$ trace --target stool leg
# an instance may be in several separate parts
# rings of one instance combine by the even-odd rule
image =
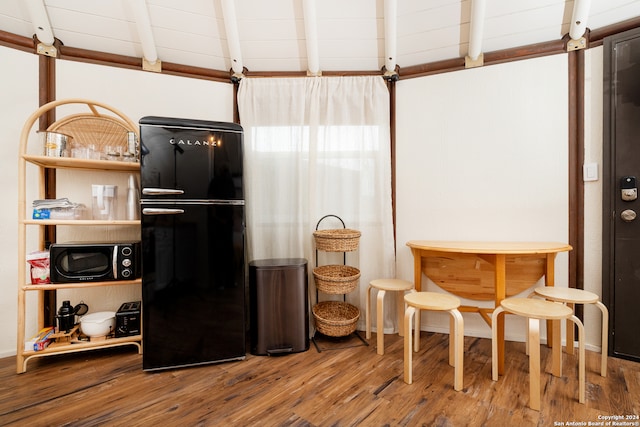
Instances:
[[[457,339],[457,335],[455,334],[456,328],[456,320],[452,312],[450,311],[451,315],[449,318],[449,324],[450,322],[449,329],[449,362],[450,366],[456,366],[455,361],[456,351]]]
[[[566,353],[570,355],[574,355],[574,343],[575,339],[574,328],[569,325],[568,319],[565,323],[566,325],[566,329],[565,333],[566,337]],[[567,303],[566,305],[570,307],[575,312],[575,303]]]
[[[366,310],[366,339],[370,339],[371,337],[371,294],[372,286],[369,285],[367,289]]]
[[[528,334],[529,336],[528,322],[526,322],[525,337],[525,353],[528,357],[529,353],[529,343]],[[529,298],[533,298],[537,296],[538,295],[534,292],[532,292],[526,297]]]
[[[528,318],[529,330],[530,351],[529,360],[530,388],[530,407],[535,410],[540,411],[540,360],[539,323],[539,319]]]
[[[464,320],[459,310],[455,309],[454,310],[450,310],[452,322],[451,323],[452,329],[449,331],[455,336],[454,345],[454,351],[455,355],[454,359],[454,389],[459,392],[463,388],[464,356]],[[450,351],[451,349],[451,342],[450,344]]]
[[[396,303],[398,331],[399,336],[402,337],[404,336],[403,318],[404,312],[404,292],[400,290],[400,294],[396,296]]]
[[[553,340],[552,347],[552,374],[557,377],[562,377],[562,356],[561,333],[561,320],[553,320],[552,323],[553,332],[546,335]]]
[[[411,320],[415,313],[415,309],[412,307],[408,307],[405,312],[404,325],[405,330],[404,343],[404,381],[408,384],[412,384],[412,336],[412,329]]]
[[[491,327],[492,331],[492,380],[497,381],[499,376],[498,363],[498,330],[497,323],[498,316],[505,310],[501,307],[497,307],[493,312],[492,317]]]
[[[525,333],[525,354],[528,356],[530,352],[529,333],[529,326],[528,322],[526,322]]]
[[[601,376],[606,378],[607,372],[607,365],[608,343],[608,323],[609,317],[608,310],[605,305],[598,301],[594,304],[602,311],[602,327],[601,350]]]
[[[382,355],[384,354],[384,299],[386,291],[384,290],[378,290],[377,299],[377,321],[377,354]]]
[[[421,314],[421,310],[419,309],[415,309],[414,342],[414,352],[418,352],[420,348],[420,334]]]
[[[581,321],[574,315],[570,319],[576,324],[578,328],[579,354],[579,363],[578,367],[579,375],[579,402],[584,404],[585,402],[586,387],[585,382],[585,362],[584,327]]]

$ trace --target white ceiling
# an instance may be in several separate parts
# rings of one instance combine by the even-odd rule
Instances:
[[[569,32],[574,1],[550,0],[179,0],[124,0],[0,0],[0,30],[27,37],[36,33],[32,20],[42,27],[42,18],[34,18],[33,8],[44,7],[54,37],[67,46],[134,57],[150,57],[149,49],[143,50],[141,42],[145,19],[150,23],[150,44],[160,61],[223,71],[232,69],[233,32],[235,22],[238,51],[233,53],[237,64],[255,72],[303,72],[310,69],[309,60],[320,71],[381,71],[388,55],[395,52],[395,62],[400,68],[463,57],[468,54],[471,21],[480,34],[477,42],[482,53],[560,39]],[[580,8],[586,8],[586,26],[592,30],[640,16],[640,0],[579,0]],[[472,19],[472,7],[483,5],[479,18]],[[145,16],[135,10],[145,10]]]

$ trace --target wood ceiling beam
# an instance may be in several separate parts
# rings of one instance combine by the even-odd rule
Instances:
[[[484,27],[486,4],[486,0],[471,0],[471,14],[469,26],[469,34],[468,53],[465,59],[465,68],[470,68],[484,65],[484,60],[482,50],[482,43],[484,31]]]
[[[576,40],[580,39],[584,34],[586,30],[587,26],[587,20],[590,12],[591,0],[574,0],[574,3],[572,13],[572,18],[570,26],[569,34],[572,40]]]
[[[132,3],[136,26],[142,49],[143,57],[142,68],[147,71],[160,72],[162,71],[162,64],[158,57],[155,40],[153,35],[150,18],[146,2],[146,0],[134,0]]]
[[[570,24],[569,37],[570,39],[567,43],[567,51],[571,51],[580,49],[584,49],[588,47],[588,41],[585,35],[587,32],[587,21],[589,14],[591,4],[591,0],[574,0],[574,3],[572,13],[572,18]]]
[[[560,39],[551,41],[491,52],[485,53],[485,65],[489,65],[565,52],[566,39]],[[116,54],[112,54],[67,46],[61,44],[58,48],[61,59],[134,69],[140,69],[140,58],[130,57]],[[465,69],[464,58],[453,58],[445,60],[405,67],[399,69],[402,79],[407,79]],[[216,70],[174,63],[164,63],[163,73],[223,82],[229,82],[228,71]],[[640,16],[593,30],[589,30],[589,48],[601,46],[605,37],[640,27]],[[0,30],[0,45],[22,51],[34,53],[34,39]],[[279,71],[244,71],[254,77],[302,77],[307,74],[303,72]],[[325,71],[324,76],[380,75],[380,70],[358,71]]]
[[[237,81],[244,77],[244,69],[239,35],[234,0],[222,0],[221,3],[228,48],[231,62],[231,68],[233,73],[232,80]]]
[[[385,54],[384,77],[392,80],[398,80],[397,63],[397,0],[384,0],[384,38]]]
[[[318,41],[316,4],[315,0],[304,0],[303,3],[304,24],[307,56],[307,76],[318,76],[322,75],[319,58]]]
[[[52,57],[57,57],[57,51],[54,45],[55,39],[46,8],[43,0],[27,0],[26,3],[28,12],[30,16],[36,38],[39,42],[36,47],[37,49],[36,53]]]

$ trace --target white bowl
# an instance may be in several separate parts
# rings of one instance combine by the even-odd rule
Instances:
[[[99,337],[109,335],[115,328],[115,312],[111,311],[106,311],[102,312],[91,313],[82,317],[80,321],[80,327],[83,334],[90,337]]]

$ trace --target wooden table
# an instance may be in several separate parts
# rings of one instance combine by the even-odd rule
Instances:
[[[544,275],[546,286],[554,286],[555,258],[557,253],[573,250],[569,244],[555,242],[519,242],[441,241],[413,240],[406,243],[411,249],[414,259],[414,283],[417,291],[422,290],[422,274],[425,269],[434,274],[445,270],[431,264],[430,270],[426,268],[427,260],[436,258],[447,262],[454,267],[434,282],[448,291],[464,298],[480,300],[494,299],[494,308],[490,309],[467,306],[460,307],[461,311],[479,313],[487,323],[491,326],[491,312],[508,296],[516,294],[535,284]],[[501,375],[504,370],[504,319],[501,315],[498,320],[498,370]],[[508,263],[517,273],[519,286],[511,287],[511,275],[508,287],[507,278]],[[492,278],[493,289],[482,289],[487,277]],[[481,274],[483,270],[481,263],[485,263],[490,266],[488,274]],[[533,265],[532,268],[516,269],[519,263]],[[477,270],[481,273],[473,271],[468,277],[461,273],[465,270]],[[548,340],[551,341],[551,325],[548,325]],[[478,292],[473,291],[474,286],[478,288]]]

